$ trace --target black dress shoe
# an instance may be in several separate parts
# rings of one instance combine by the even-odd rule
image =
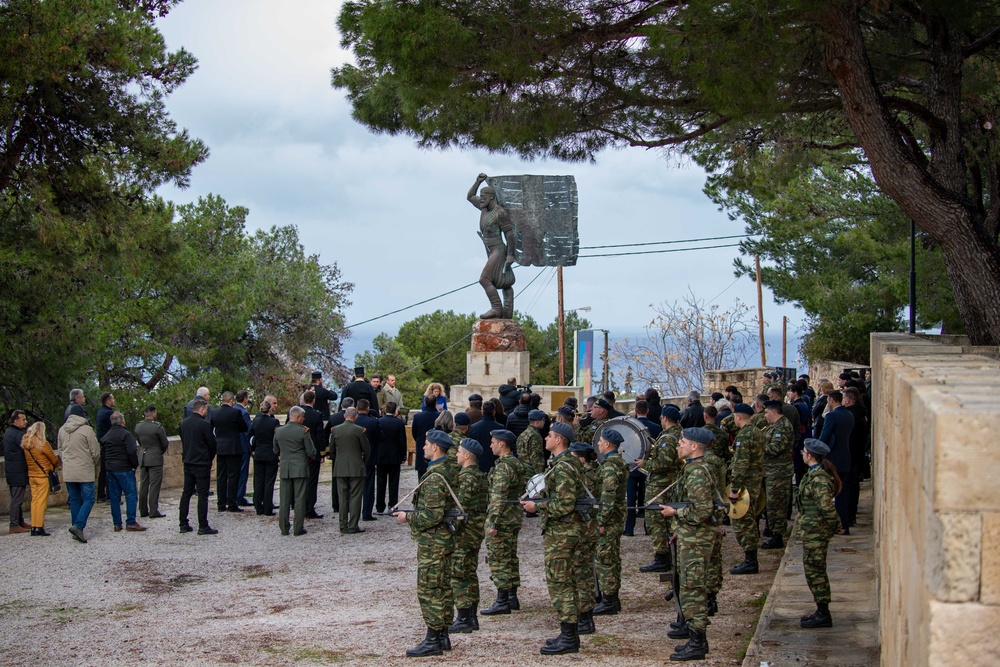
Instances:
[[[218,530],[210,527],[203,527],[198,529],[197,534],[200,535],[213,535],[218,533]]]
[[[322,519],[324,515],[317,512],[313,510],[306,513],[304,518],[309,519]]]
[[[349,534],[365,533],[365,529],[358,527],[356,528],[349,528],[346,532]]]
[[[252,503],[248,500],[246,498],[242,498],[237,501],[237,505],[243,507],[248,507],[253,506],[253,503]]]
[[[308,531],[306,529],[302,529],[301,531],[293,533],[294,536],[298,536],[307,534]]]
[[[377,521],[377,518],[373,516],[368,516],[370,517],[362,517],[362,521]]]
[[[140,518],[148,518],[149,515],[148,512],[140,512],[139,514]]]
[[[165,518],[166,516],[165,514],[158,512],[154,512],[156,513],[151,513],[149,514],[149,518],[153,519],[160,518]]]
[[[245,511],[240,507],[236,505],[234,505],[229,507],[227,511],[233,513],[241,513]]]
[[[183,524],[185,525],[180,525],[179,530],[179,532],[183,534],[193,532],[193,527],[188,524]]]
[[[275,516],[275,514],[272,510],[272,512],[257,512],[258,516]]]

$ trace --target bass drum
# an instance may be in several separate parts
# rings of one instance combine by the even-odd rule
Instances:
[[[636,467],[635,461],[639,459],[645,459],[649,452],[653,440],[647,427],[636,418],[623,416],[610,419],[604,423],[602,427],[594,436],[592,445],[597,452],[602,430],[611,429],[622,435],[624,440],[618,449],[624,461],[625,460],[633,471]]]

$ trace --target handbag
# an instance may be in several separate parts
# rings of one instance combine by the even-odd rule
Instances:
[[[50,471],[46,471],[49,483],[50,493],[58,493],[61,489],[61,484],[57,473],[54,469]],[[44,467],[41,466],[30,450],[27,451],[38,468],[45,471]]]

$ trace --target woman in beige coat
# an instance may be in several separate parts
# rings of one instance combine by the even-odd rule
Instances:
[[[37,422],[29,427],[22,439],[22,446],[25,456],[29,479],[31,498],[31,536],[47,536],[51,534],[44,530],[44,517],[48,502],[50,488],[48,474],[61,467],[60,461],[45,438],[45,423]]]

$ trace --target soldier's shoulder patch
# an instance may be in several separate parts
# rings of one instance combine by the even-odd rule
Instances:
[[[741,442],[738,440],[736,441],[735,441],[733,446],[735,447],[739,447],[741,446]]]

